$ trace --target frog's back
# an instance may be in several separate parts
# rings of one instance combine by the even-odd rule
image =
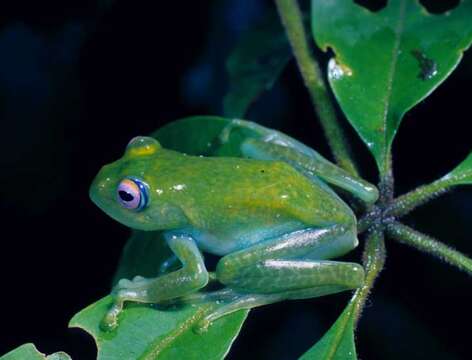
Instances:
[[[324,226],[335,223],[345,222],[347,216],[353,215],[347,205],[333,193],[317,183],[312,181],[285,162],[223,157],[205,157],[185,156],[169,151],[164,155],[172,161],[157,161],[156,182],[167,182],[167,188],[182,189],[173,193],[175,201],[182,201],[182,207],[193,223],[203,228],[215,227],[219,224],[230,222],[244,226],[262,226],[291,221],[310,226]],[[172,174],[167,180],[158,174]],[[165,169],[166,165],[173,168]]]

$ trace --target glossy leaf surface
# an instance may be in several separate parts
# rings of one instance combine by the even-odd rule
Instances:
[[[34,344],[28,343],[23,345],[0,357],[0,360],[71,360],[70,356],[63,352],[58,352],[47,356],[38,351]]]
[[[204,334],[195,333],[195,326],[210,307],[218,305],[214,302],[195,306],[184,306],[167,308],[136,304],[129,304],[119,318],[120,323],[117,329],[111,332],[100,331],[99,323],[111,304],[112,298],[108,296],[91,305],[73,317],[70,323],[70,327],[80,327],[92,335],[97,343],[99,359],[222,359],[230,349],[232,343],[238,334],[247,315],[248,311],[239,311],[224,317],[214,322]],[[191,154],[211,154],[216,138],[229,120],[216,117],[192,117],[173,122],[153,133],[163,146]],[[156,276],[160,265],[171,253],[160,232],[144,232],[134,231],[126,246],[114,281],[121,278],[131,278],[137,275],[148,277]]]
[[[250,30],[243,36],[229,57],[226,65],[229,78],[229,90],[224,99],[224,112],[225,116],[237,118],[242,118],[246,113],[251,104],[262,92],[270,89],[292,56],[291,49],[277,14],[273,14],[256,28]]]
[[[353,326],[354,319],[353,314],[353,302],[351,302],[345,309],[334,324],[315,345],[302,356],[299,360],[355,360],[357,359],[354,341]]]
[[[446,179],[450,182],[456,185],[472,185],[472,153],[470,153],[466,159],[462,162],[452,171],[443,178]]]
[[[416,0],[390,0],[385,8],[377,12],[372,12],[352,1],[339,0],[325,1],[312,0],[312,29],[316,43],[324,50],[333,49],[335,56],[328,64],[328,78],[336,97],[348,119],[373,154],[380,170],[384,172],[392,142],[405,112],[430,94],[452,72],[459,62],[465,49],[470,46],[472,39],[472,0],[464,0],[454,9],[446,13],[436,15],[430,14]]]

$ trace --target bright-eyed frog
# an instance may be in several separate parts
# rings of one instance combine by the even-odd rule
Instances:
[[[158,303],[177,301],[194,302],[216,300],[220,305],[209,312],[198,326],[203,329],[220,317],[243,308],[250,308],[289,299],[311,298],[357,288],[363,285],[364,275],[363,267],[355,263],[330,260],[345,254],[357,246],[358,242],[355,216],[350,208],[327,184],[333,185],[368,203],[376,202],[378,191],[373,185],[350,175],[307,146],[280,132],[244,120],[233,120],[220,134],[217,143],[220,148],[236,142],[243,157],[191,156],[164,148],[152,137],[135,137],[130,141],[122,158],[101,168],[90,189],[91,199],[105,212],[113,218],[131,228],[148,231],[164,231],[164,237],[175,256],[164,263],[163,273],[155,278],[145,278],[138,276],[131,280],[122,279],[113,290],[114,303],[101,324],[109,329],[116,327],[125,302]],[[202,251],[221,257],[212,273],[207,272]],[[218,282],[223,286],[218,290],[204,291],[210,280]],[[168,271],[174,262],[181,264],[178,270]]]

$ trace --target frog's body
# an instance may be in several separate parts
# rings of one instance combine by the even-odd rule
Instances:
[[[93,201],[112,217],[130,227],[143,230],[165,230],[168,243],[183,265],[182,269],[153,279],[136,278],[132,281],[122,280],[115,291],[116,303],[105,319],[106,326],[116,326],[116,315],[121,311],[124,301],[157,302],[178,299],[190,301],[212,298],[227,301],[225,305],[206,317],[207,323],[229,312],[286,299],[313,297],[359,287],[363,281],[363,271],[360,265],[326,260],[345,254],[357,245],[356,220],[352,211],[333,191],[315,176],[313,169],[339,180],[338,171],[347,180],[345,188],[359,185],[366,194],[373,188],[346,174],[322,158],[313,160],[306,148],[289,147],[296,141],[278,133],[249,123],[238,121],[227,128],[222,136],[223,143],[235,126],[244,129],[256,129],[261,137],[242,142],[241,147],[250,158],[208,157],[190,156],[162,148],[153,138],[136,138],[131,141],[123,158],[103,168],[90,188]],[[222,256],[217,266],[215,278],[227,287],[214,293],[194,293],[207,284],[209,278],[200,250]],[[142,201],[139,208],[129,209],[138,195]],[[303,167],[300,158],[304,156],[314,162]],[[337,185],[342,186],[344,182],[338,181]]]

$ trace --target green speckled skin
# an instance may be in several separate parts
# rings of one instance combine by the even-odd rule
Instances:
[[[99,207],[116,220],[132,228],[151,231],[164,230],[169,245],[182,264],[182,269],[152,279],[136,278],[132,281],[122,280],[114,290],[115,304],[104,319],[105,328],[117,327],[117,316],[122,310],[124,301],[156,303],[175,299],[186,302],[204,301],[212,297],[223,301],[224,305],[207,316],[202,324],[203,328],[219,317],[242,308],[249,308],[282,300],[319,296],[362,286],[364,276],[362,267],[358,264],[330,261],[329,259],[345,254],[357,245],[356,220],[352,211],[328,186],[317,178],[316,174],[343,185],[360,188],[367,195],[371,186],[348,176],[319,155],[313,156],[294,141],[287,154],[287,144],[272,143],[267,135],[276,134],[279,141],[281,134],[251,123],[237,120],[222,135],[222,145],[233,130],[262,131],[265,138],[250,137],[241,143],[241,152],[250,158],[208,157],[190,156],[162,148],[155,139],[144,137],[131,140],[122,158],[102,168],[90,188],[91,198]],[[146,184],[149,200],[144,208],[137,211],[126,208],[117,200],[117,187],[124,178],[136,178]],[[222,256],[213,275],[208,275],[200,250]],[[205,287],[210,277],[227,286],[222,290],[210,293],[196,291]]]
[[[321,188],[286,163],[278,161],[269,161],[235,158],[220,158],[187,156],[170,150],[161,148],[152,155],[126,156],[114,163],[103,168],[94,185],[102,194],[92,195],[97,204],[117,220],[131,227],[143,230],[167,230],[190,227],[213,234],[222,241],[236,242],[251,233],[266,229],[270,231],[275,227],[289,223],[292,230],[313,226],[322,227],[338,223],[353,222],[353,213],[344,203]],[[116,200],[116,188],[121,179],[127,176],[136,176],[145,181],[150,187],[150,197],[149,206],[141,212],[131,212],[120,205]],[[96,182],[101,182],[106,185],[99,186]]]

